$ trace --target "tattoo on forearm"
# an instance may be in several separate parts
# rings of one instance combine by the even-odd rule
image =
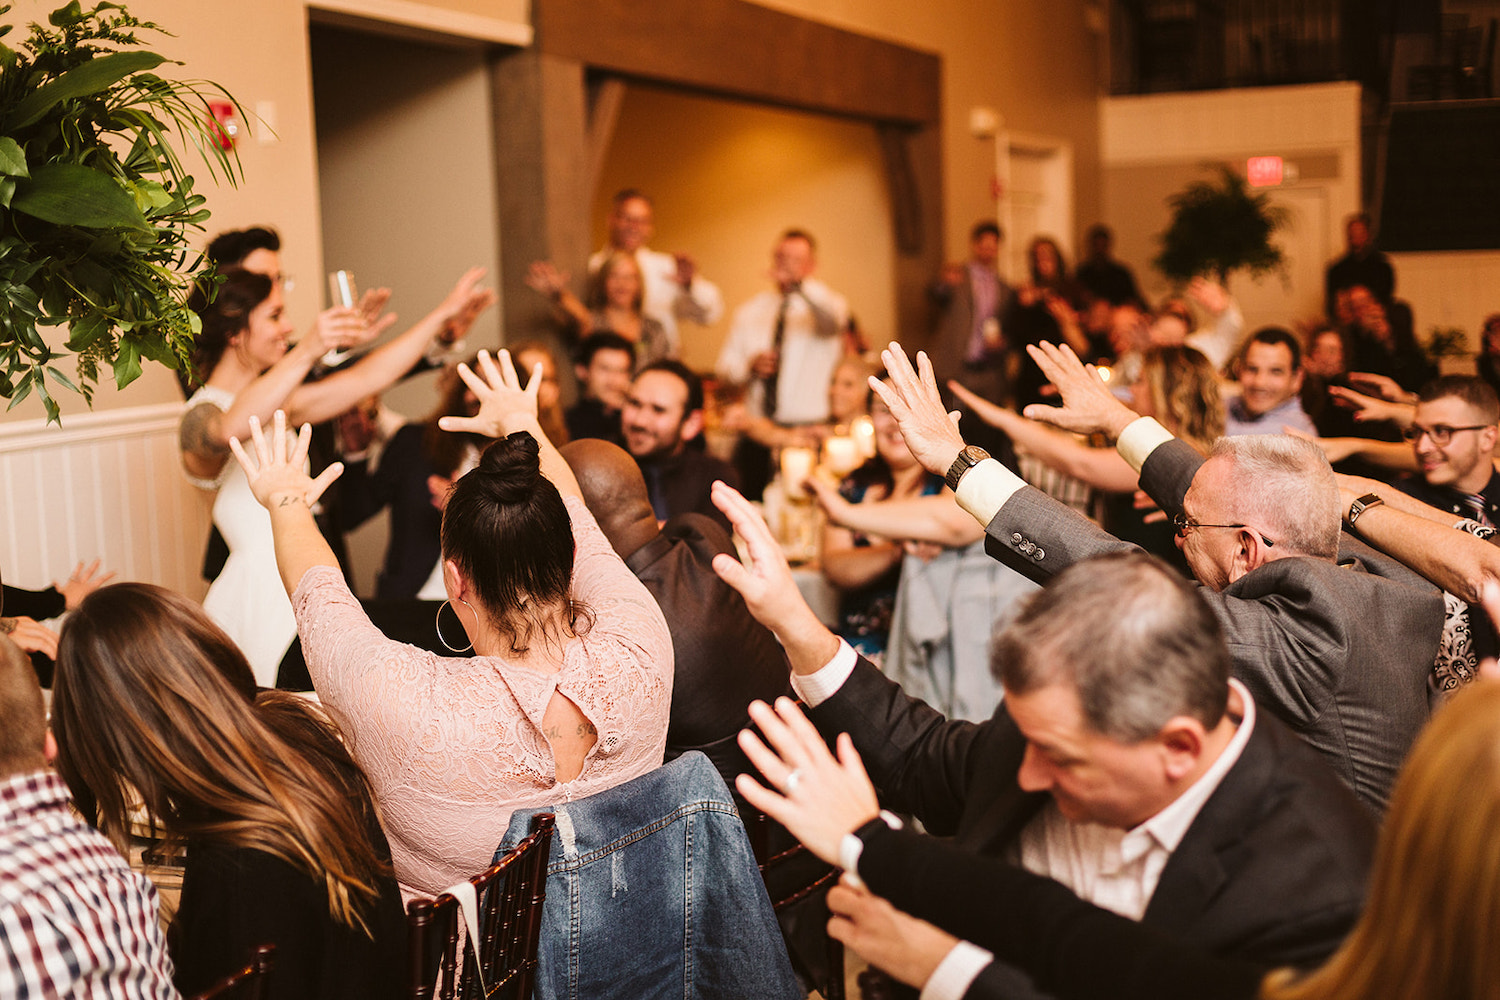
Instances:
[[[18,625],[18,619],[11,617],[0,617],[0,634],[4,634],[8,635],[14,632]]]
[[[278,499],[277,506],[282,508],[299,505],[304,505],[305,501],[303,497],[292,495],[287,495]]]
[[[210,458],[219,458],[231,453],[227,443],[214,438],[211,432],[214,418],[219,412],[215,407],[207,405],[199,405],[183,417],[179,430],[179,447],[184,452]]]

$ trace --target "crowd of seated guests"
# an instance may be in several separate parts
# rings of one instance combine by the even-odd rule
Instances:
[[[48,642],[20,617],[10,635],[56,657],[50,735],[34,747],[32,682],[0,640],[1,747],[0,850],[13,857],[37,795],[75,806],[120,851],[143,829],[185,852],[182,897],[164,944],[136,934],[137,996],[199,991],[267,941],[279,946],[274,996],[396,995],[403,981],[401,897],[432,896],[486,867],[515,814],[637,780],[686,750],[705,750],[748,816],[761,809],[852,878],[830,896],[833,933],[925,997],[1486,995],[1484,940],[1500,890],[1500,851],[1459,808],[1493,809],[1496,627],[1500,604],[1500,403],[1491,384],[1500,320],[1487,319],[1478,375],[1437,375],[1363,219],[1349,221],[1349,252],[1329,270],[1328,314],[1296,331],[1246,322],[1224,287],[1202,279],[1151,309],[1100,229],[1074,278],[1055,239],[1033,239],[1022,285],[988,284],[1002,234],[977,225],[974,260],[945,274],[939,309],[962,309],[943,371],[893,345],[877,368],[831,319],[848,305],[814,278],[813,238],[791,229],[776,244],[777,289],[736,317],[748,353],[743,392],[761,405],[741,431],[763,447],[825,449],[867,419],[873,454],[851,473],[814,472],[804,488],[826,519],[818,566],[843,597],[833,630],[805,604],[775,538],[707,443],[704,381],[677,358],[683,322],[711,323],[723,305],[688,257],[648,251],[653,207],[639,192],[621,192],[585,305],[550,263],[533,265],[530,282],[557,305],[580,393],[565,412],[557,355],[541,340],[448,369],[435,412],[322,472],[306,467],[310,432],[288,423],[326,420],[408,372],[426,348],[489,304],[473,271],[416,327],[319,382],[303,382],[327,347],[367,342],[386,325],[377,308],[325,312],[313,334],[289,349],[279,280],[239,269],[205,302],[200,392],[183,423],[184,464],[221,491],[215,513],[237,556],[205,611],[172,593],[79,570],[57,592],[69,616]],[[961,553],[1042,592],[950,641],[979,652],[999,685],[961,710],[898,668],[881,674],[892,618],[916,566]],[[389,506],[393,535],[372,603],[359,600],[314,515],[330,489],[353,524]],[[24,907],[70,905],[7,872],[0,879],[0,992],[42,947],[20,945]],[[1106,495],[1090,520],[1019,478],[1012,448]],[[831,360],[826,400],[788,394],[786,317]],[[316,702],[266,689],[287,642],[279,617],[288,600]],[[141,883],[109,873],[116,888],[102,925],[155,923],[155,900]],[[437,646],[403,643],[376,606],[421,601]],[[1455,769],[1479,782],[1467,799],[1444,794],[1439,774]],[[241,536],[245,500],[269,523],[269,540]],[[258,593],[243,561],[276,570],[278,593]],[[211,620],[228,594],[235,604],[236,638]],[[108,843],[66,832],[124,873]],[[915,818],[947,845],[907,831],[892,812]],[[49,758],[66,786],[43,788]],[[826,417],[788,419],[789,402]]]

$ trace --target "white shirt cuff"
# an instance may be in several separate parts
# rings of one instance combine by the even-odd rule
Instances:
[[[1026,483],[995,459],[987,459],[970,468],[959,482],[956,497],[958,504],[982,525],[988,526],[1003,505]]]
[[[838,650],[830,661],[814,673],[802,675],[791,674],[792,688],[801,701],[810,708],[814,708],[838,692],[857,665],[857,655],[848,642],[840,638]]]
[[[961,941],[948,952],[922,989],[919,1000],[961,1000],[977,977],[994,960],[991,953],[969,942]]]
[[[855,888],[864,888],[864,884],[858,873],[858,865],[863,849],[863,842],[853,831],[844,835],[839,844],[839,867],[845,872],[845,880]],[[905,827],[901,818],[888,810],[881,809],[878,816],[891,830],[900,830]]]
[[[1140,417],[1129,424],[1119,436],[1116,446],[1118,452],[1138,474],[1141,470],[1145,461],[1156,448],[1175,437],[1153,418],[1147,417]]]

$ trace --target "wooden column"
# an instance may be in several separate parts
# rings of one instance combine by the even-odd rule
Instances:
[[[535,260],[551,260],[572,274],[575,287],[581,289],[590,246],[590,163],[585,70],[581,60],[545,54],[534,49],[500,53],[491,65],[501,272],[498,278],[504,312],[503,335],[506,344],[529,338],[556,339],[549,303],[525,285],[526,268]],[[560,369],[570,370],[565,352],[560,352]]]

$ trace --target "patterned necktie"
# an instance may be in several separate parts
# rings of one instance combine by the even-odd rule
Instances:
[[[776,415],[779,374],[780,354],[783,345],[787,313],[790,295],[783,295],[777,313],[773,330],[772,349],[778,356],[778,370],[763,378],[763,412],[768,419],[774,420]]]
[[[1462,501],[1472,512],[1473,519],[1486,527],[1495,527],[1494,522],[1488,515],[1488,506],[1486,500],[1482,495],[1474,494],[1465,494]]]

